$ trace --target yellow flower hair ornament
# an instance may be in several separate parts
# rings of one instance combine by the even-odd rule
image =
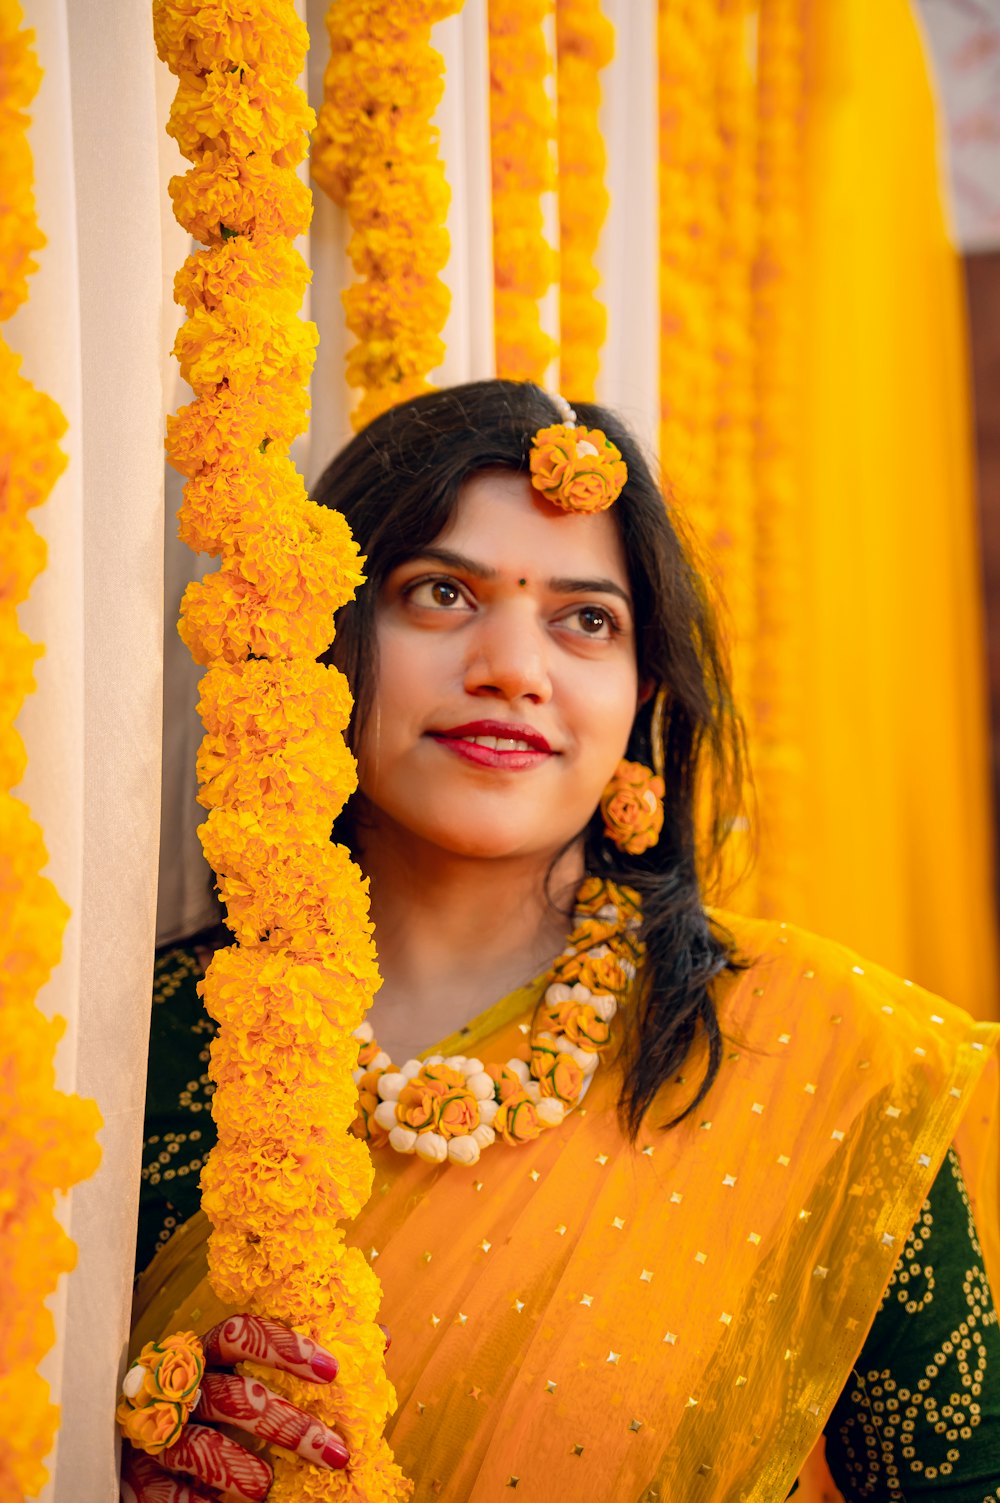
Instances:
[[[137,1448],[155,1456],[176,1442],[198,1401],[205,1364],[203,1349],[197,1336],[191,1332],[178,1332],[159,1341],[146,1343],[134,1364],[127,1371],[122,1383],[122,1397],[116,1409],[116,1418],[124,1436]]]
[[[530,458],[530,470],[533,487],[552,503],[569,512],[590,513],[607,509],[619,496],[627,480],[627,468],[620,451],[600,429],[589,429],[578,425],[575,412],[561,395],[551,397],[561,416],[561,421],[538,431],[533,437]]]

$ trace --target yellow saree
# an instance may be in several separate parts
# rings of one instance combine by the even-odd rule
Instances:
[[[721,1073],[701,1109],[666,1133],[647,1121],[635,1146],[622,1135],[615,1109],[621,1079],[610,1066],[599,1071],[584,1103],[561,1127],[515,1149],[496,1145],[469,1171],[377,1150],[373,1197],[348,1234],[375,1262],[385,1291],[381,1318],[393,1333],[387,1366],[399,1401],[387,1435],[414,1487],[416,1503],[484,1503],[513,1491],[529,1503],[559,1498],[601,1503],[688,1499],[766,1503],[785,1497],[817,1440],[867,1333],[906,1237],[951,1141],[957,1144],[996,1286],[996,1155],[987,1127],[997,1086],[992,1052],[1000,1032],[838,946],[796,928],[717,914],[753,964],[719,983],[717,1003],[726,1041]],[[223,1314],[205,1275],[206,1219],[199,1213],[163,1248],[137,1285],[135,1344],[180,1326],[204,1329]],[[538,992],[531,986],[503,1000],[437,1049],[502,1060],[518,1050]],[[683,1101],[701,1067],[695,1058],[650,1114],[660,1121]]]

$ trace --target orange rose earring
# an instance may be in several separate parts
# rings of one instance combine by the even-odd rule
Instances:
[[[641,763],[621,759],[603,794],[599,805],[607,835],[625,854],[639,855],[657,844],[664,822],[663,800],[665,795],[663,737],[663,718],[667,691],[661,688],[657,694],[652,713],[650,737],[656,772]]]
[[[599,802],[607,836],[626,854],[639,855],[657,844],[664,821],[663,799],[665,791],[664,780],[643,764],[621,759]]]

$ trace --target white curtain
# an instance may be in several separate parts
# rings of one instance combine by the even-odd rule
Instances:
[[[210,567],[175,539],[180,483],[163,461],[164,418],[186,398],[169,353],[179,316],[170,296],[172,277],[189,246],[173,219],[165,184],[183,165],[163,129],[174,83],[154,54],[147,0],[24,0],[45,74],[31,131],[40,222],[48,238],[27,306],[10,325],[11,343],[24,354],[26,374],[60,403],[69,421],[67,471],[35,521],[49,542],[49,562],[20,616],[27,632],[47,647],[19,724],[29,752],[28,772],[18,791],[47,835],[50,877],[72,909],[61,963],[39,1001],[69,1021],[58,1061],[60,1086],[96,1098],[104,1116],[102,1168],[61,1209],[79,1249],[79,1264],[55,1297],[58,1341],[45,1366],[63,1415],[44,1503],[114,1503],[117,1493],[113,1407],[127,1344],[154,943],[176,940],[213,921],[218,911],[195,831],[205,813],[197,806],[194,764],[200,729],[195,710],[199,674],[175,632],[184,584]],[[617,58],[606,73],[604,116],[612,180],[612,211],[601,254],[612,334],[602,364],[601,393],[622,409],[651,448],[655,439],[657,388],[655,5],[652,0],[606,0],[618,30]],[[452,197],[451,311],[441,385],[493,375],[486,0],[468,0],[462,13],[437,27],[435,41],[447,59],[447,85],[438,120]],[[350,434],[341,292],[349,277],[344,216],[319,193],[308,252],[315,273],[307,312],[321,327],[311,431],[296,455],[310,484]],[[320,100],[326,53],[325,0],[300,0],[314,40],[307,81],[314,104]]]
[[[113,1402],[127,1332],[154,931],[159,800],[163,584],[162,347],[159,148],[153,52],[147,6],[106,0],[26,0],[26,20],[36,31],[44,78],[32,128],[39,216],[48,240],[27,306],[10,327],[11,342],[24,354],[26,374],[60,402],[69,421],[67,471],[36,519],[49,544],[49,564],[20,615],[26,631],[47,648],[37,670],[38,688],[18,720],[30,758],[19,792],[43,828],[51,858],[47,870],[72,910],[61,964],[39,1001],[69,1021],[58,1063],[60,1085],[97,1099],[104,1118],[102,1168],[62,1209],[79,1248],[79,1265],[58,1296],[60,1344],[46,1366],[64,1411],[51,1496],[64,1503],[114,1498]]]

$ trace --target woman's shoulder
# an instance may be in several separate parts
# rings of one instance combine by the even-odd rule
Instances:
[[[902,1033],[911,1049],[920,1049],[920,1039],[962,1041],[988,1049],[1000,1036],[1000,1024],[975,1022],[965,1010],[843,943],[788,922],[753,918],[723,909],[708,910],[715,929],[729,938],[743,968],[730,975],[720,997],[721,1007],[749,1025],[755,1016],[769,1017],[774,1009],[792,1014],[799,1023],[831,1025],[883,1036]]]

